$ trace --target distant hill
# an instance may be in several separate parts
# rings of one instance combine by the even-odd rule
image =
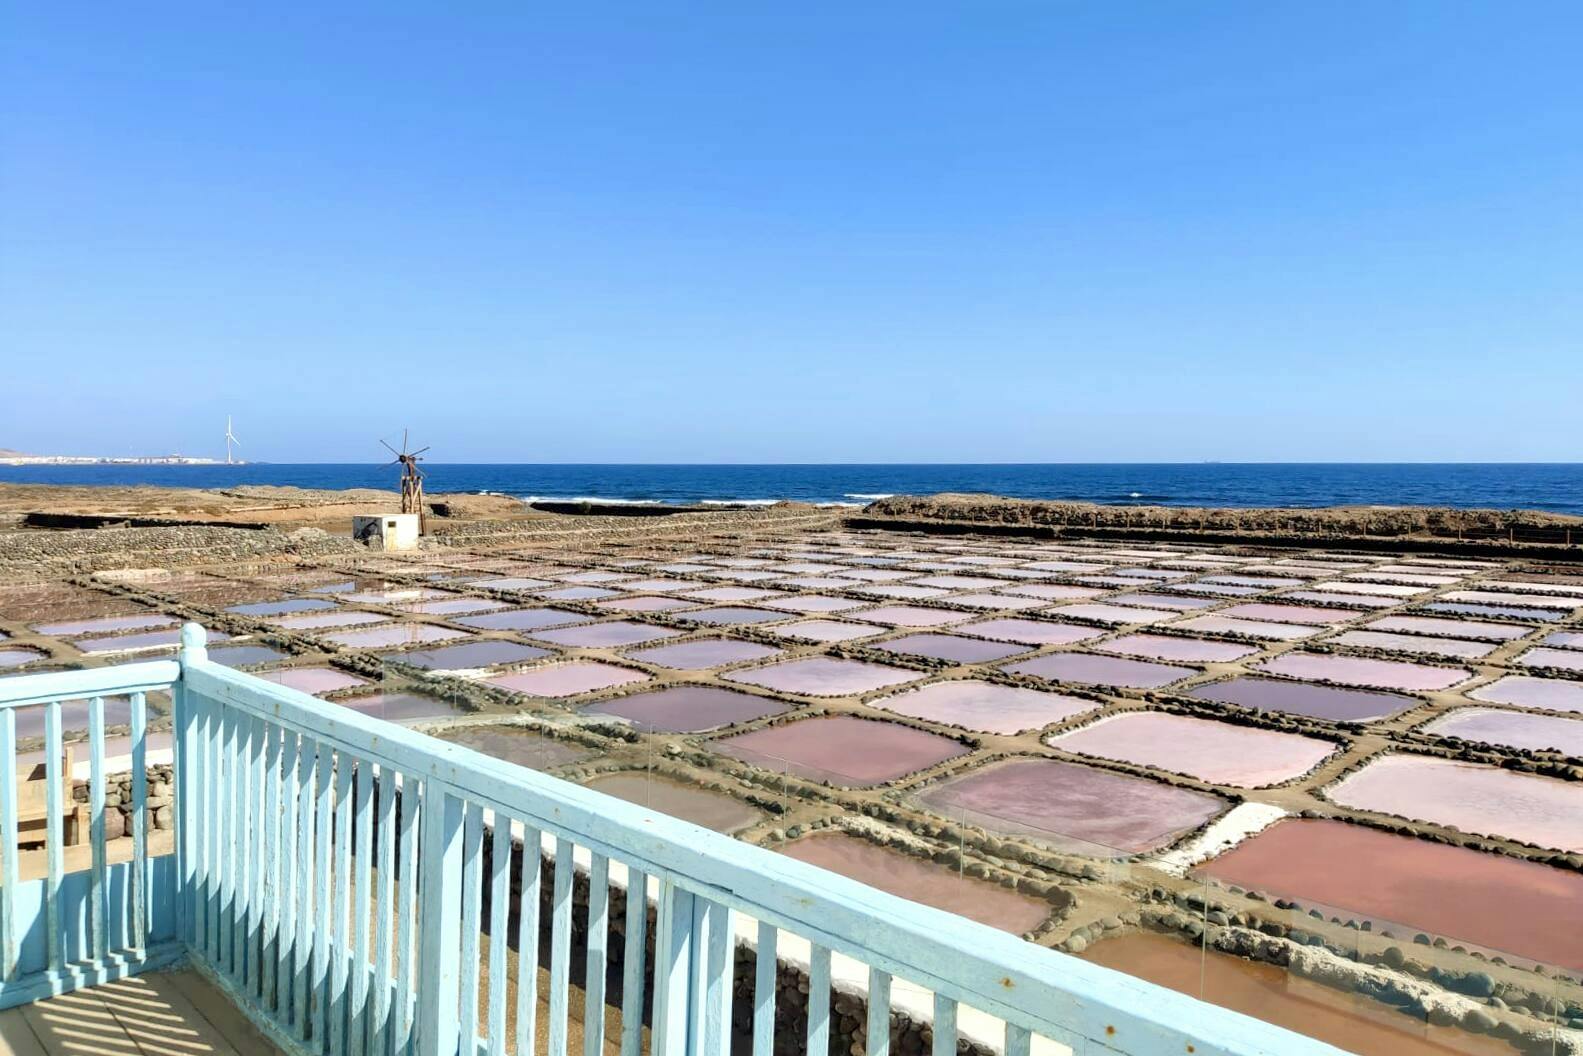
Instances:
[[[0,458],[14,458],[31,457],[27,453],[11,449],[0,448]]]

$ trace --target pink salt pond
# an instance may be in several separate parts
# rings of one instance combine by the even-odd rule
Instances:
[[[1080,600],[1095,597],[1105,593],[1101,589],[1071,586],[1062,584],[1026,583],[1003,587],[996,593],[1048,600]]]
[[[423,694],[404,692],[381,692],[368,695],[342,699],[338,703],[353,710],[387,721],[399,723],[412,723],[447,717],[457,714],[459,709],[443,699]]]
[[[666,667],[684,670],[700,670],[748,661],[768,658],[779,654],[782,650],[758,643],[725,639],[706,639],[697,641],[667,645],[627,652],[629,658]]]
[[[1525,667],[1544,668],[1553,668],[1571,671],[1583,672],[1583,651],[1544,647],[1531,649],[1515,658],[1514,662]]]
[[[1066,618],[1080,618],[1115,625],[1150,624],[1171,618],[1173,613],[1149,608],[1121,606],[1098,603],[1090,604],[1079,603],[1068,605],[1052,610],[1053,614]]]
[[[1419,705],[1419,701],[1410,697],[1372,691],[1340,688],[1316,684],[1239,676],[1226,681],[1194,687],[1185,693],[1189,696],[1260,710],[1302,715],[1338,722],[1361,722],[1387,717]]]
[[[174,628],[129,634],[77,639],[73,644],[84,653],[108,653],[171,647],[180,645],[181,628]],[[223,632],[208,630],[208,640],[210,644],[228,639],[229,635]]]
[[[701,732],[781,713],[791,708],[791,703],[719,687],[684,685],[634,694],[595,704],[583,710],[588,714],[605,714],[620,717],[647,731],[674,732]]]
[[[1232,643],[1193,638],[1160,635],[1132,634],[1095,644],[1092,648],[1105,652],[1157,660],[1196,663],[1227,663],[1255,653],[1258,649]]]
[[[441,733],[441,738],[501,760],[537,770],[547,770],[554,767],[587,759],[594,755],[593,751],[578,745],[548,737],[518,726],[500,724],[472,726]]]
[[[774,633],[786,637],[819,642],[838,642],[873,636],[889,632],[889,628],[858,623],[829,620],[803,620],[773,628]]]
[[[1207,634],[1229,634],[1258,639],[1281,641],[1297,640],[1317,634],[1320,628],[1310,626],[1241,619],[1211,613],[1188,618],[1172,626]]]
[[[532,632],[532,638],[565,646],[587,648],[613,648],[677,637],[683,633],[673,629],[622,620],[617,620]]]
[[[1433,691],[1445,689],[1471,678],[1472,673],[1462,668],[1436,667],[1411,663],[1327,654],[1290,652],[1256,665],[1260,671],[1300,679],[1318,679],[1345,685],[1412,691]]]
[[[1510,839],[1570,852],[1583,851],[1583,786],[1550,778],[1517,773],[1499,768],[1424,756],[1393,754],[1377,759],[1327,791],[1328,798],[1342,806],[1400,816],[1419,821],[1454,827],[1475,834]]]
[[[1033,675],[1053,681],[1144,688],[1158,688],[1199,673],[1196,669],[1135,660],[1081,653],[1055,653],[1009,665],[1004,669],[1010,673]]]
[[[1102,706],[1097,702],[1059,694],[974,680],[962,680],[936,683],[872,702],[874,706],[912,717],[977,731],[1009,735],[1040,729]]]
[[[867,603],[845,598],[840,598],[817,595],[802,595],[769,600],[763,603],[765,607],[791,612],[804,613],[832,613],[843,612],[862,607]]]
[[[786,613],[743,607],[719,607],[708,609],[691,610],[681,615],[687,620],[712,625],[746,625],[786,619]]]
[[[485,679],[486,683],[526,695],[548,697],[566,697],[613,687],[647,681],[649,676],[637,671],[594,661],[583,661],[555,665],[527,671],[504,674]]]
[[[942,609],[900,605],[893,605],[868,609],[854,615],[864,621],[904,627],[934,627],[963,622],[972,617],[966,613]]]
[[[1221,614],[1242,619],[1290,624],[1323,625],[1345,622],[1355,617],[1356,613],[1344,610],[1273,603],[1243,603],[1221,610]]]
[[[1198,871],[1220,882],[1279,897],[1341,910],[1381,924],[1403,926],[1515,957],[1575,970],[1583,970],[1583,875],[1533,862],[1412,838],[1332,820],[1289,819],[1279,823],[1209,862]],[[1348,863],[1368,863],[1364,869]]]
[[[744,602],[784,596],[784,592],[776,590],[744,587],[715,587],[688,592],[687,596],[688,600],[699,600],[717,602]]]
[[[673,598],[650,595],[612,598],[593,603],[599,608],[604,610],[624,612],[662,612],[682,610],[698,607],[696,603]]]
[[[1583,650],[1583,632],[1556,632],[1546,637],[1541,644],[1548,647]]]
[[[545,628],[592,622],[592,617],[566,610],[551,608],[519,609],[460,618],[454,621],[465,626],[486,630],[528,631]]]
[[[368,684],[365,679],[328,667],[303,667],[259,672],[256,677],[293,689],[310,694],[323,694]]]
[[[1045,900],[1009,891],[992,883],[963,876],[958,870],[892,851],[845,833],[826,833],[802,838],[778,848],[782,854],[820,867],[903,898],[942,909],[1015,934],[1022,934],[1038,928],[1049,916],[1053,907]]]
[[[1471,691],[1467,695],[1482,701],[1553,711],[1583,713],[1583,682],[1558,679],[1549,679],[1530,676],[1506,676]]]
[[[1329,641],[1335,644],[1456,659],[1477,659],[1485,656],[1497,647],[1492,643],[1365,630],[1347,631]]]
[[[36,625],[33,629],[42,635],[64,637],[88,634],[96,634],[167,627],[176,624],[176,617],[153,613],[106,617],[94,619]]]
[[[785,770],[808,779],[851,787],[873,787],[968,753],[969,748],[952,739],[888,722],[845,716],[810,718],[710,742],[711,749],[769,770]]]
[[[652,811],[685,820],[717,832],[734,833],[760,820],[764,816],[753,807],[729,795],[646,773],[618,773],[598,777],[587,782],[585,787],[626,801]]]
[[[377,613],[356,611],[333,611],[275,618],[269,621],[282,628],[292,630],[309,630],[358,626],[377,623],[388,622],[391,617]]]
[[[999,762],[925,788],[918,797],[923,804],[948,818],[966,817],[970,823],[1004,835],[1035,838],[1078,853],[1114,857],[1156,850],[1175,840],[1180,833],[1202,826],[1228,805],[1220,797],[1077,764],[1047,759],[1018,758]]]
[[[587,586],[576,586],[540,592],[540,596],[553,600],[595,600],[614,596],[619,592],[599,587]]]
[[[479,598],[449,598],[418,602],[404,607],[407,611],[433,615],[456,615],[492,611],[507,608],[507,603],[496,600]]]
[[[1033,646],[1071,644],[1099,637],[1103,632],[1091,627],[1047,621],[1008,617],[968,623],[955,628],[957,633]]]
[[[1423,732],[1521,749],[1558,751],[1571,757],[1583,757],[1583,720],[1547,716],[1493,709],[1463,708],[1451,712],[1422,727]]]
[[[873,645],[876,649],[899,654],[925,657],[957,663],[979,663],[1001,659],[1027,651],[1026,647],[996,642],[980,638],[969,638],[945,634],[914,634]]]
[[[482,640],[425,650],[416,650],[384,655],[385,659],[428,670],[467,670],[503,664],[519,663],[550,655],[547,650],[513,642],[497,640]]]
[[[827,657],[812,657],[732,672],[722,677],[736,682],[755,685],[779,691],[818,696],[842,696],[880,689],[915,680],[923,676],[918,672],[864,661]]]
[[[361,630],[330,633],[322,636],[326,640],[352,648],[362,648],[425,644],[469,637],[467,632],[420,623],[401,623]]]
[[[1067,751],[1185,774],[1213,784],[1252,788],[1282,783],[1307,773],[1336,750],[1336,745],[1327,741],[1178,715],[1153,712],[1130,712],[1106,718],[1048,741],[1050,745]]]

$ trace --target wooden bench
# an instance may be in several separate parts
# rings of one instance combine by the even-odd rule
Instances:
[[[48,786],[47,763],[41,762],[30,766],[25,764],[19,767],[17,783],[18,846],[33,844],[43,845],[46,841],[48,814]],[[73,748],[68,747],[63,750],[62,768],[60,773],[64,845],[74,845],[79,842],[85,807],[75,802],[72,793]]]

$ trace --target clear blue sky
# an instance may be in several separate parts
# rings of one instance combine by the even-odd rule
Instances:
[[[636,4],[4,4],[0,32],[0,446],[51,453],[217,452],[227,412],[250,457],[278,461],[374,460],[376,439],[409,424],[440,461],[1583,460],[1583,6],[1573,2],[1360,2]]]

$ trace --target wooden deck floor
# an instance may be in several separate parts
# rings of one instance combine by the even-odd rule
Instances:
[[[193,971],[153,972],[0,1012],[0,1056],[216,1056],[250,1056],[279,1053],[221,993]]]

